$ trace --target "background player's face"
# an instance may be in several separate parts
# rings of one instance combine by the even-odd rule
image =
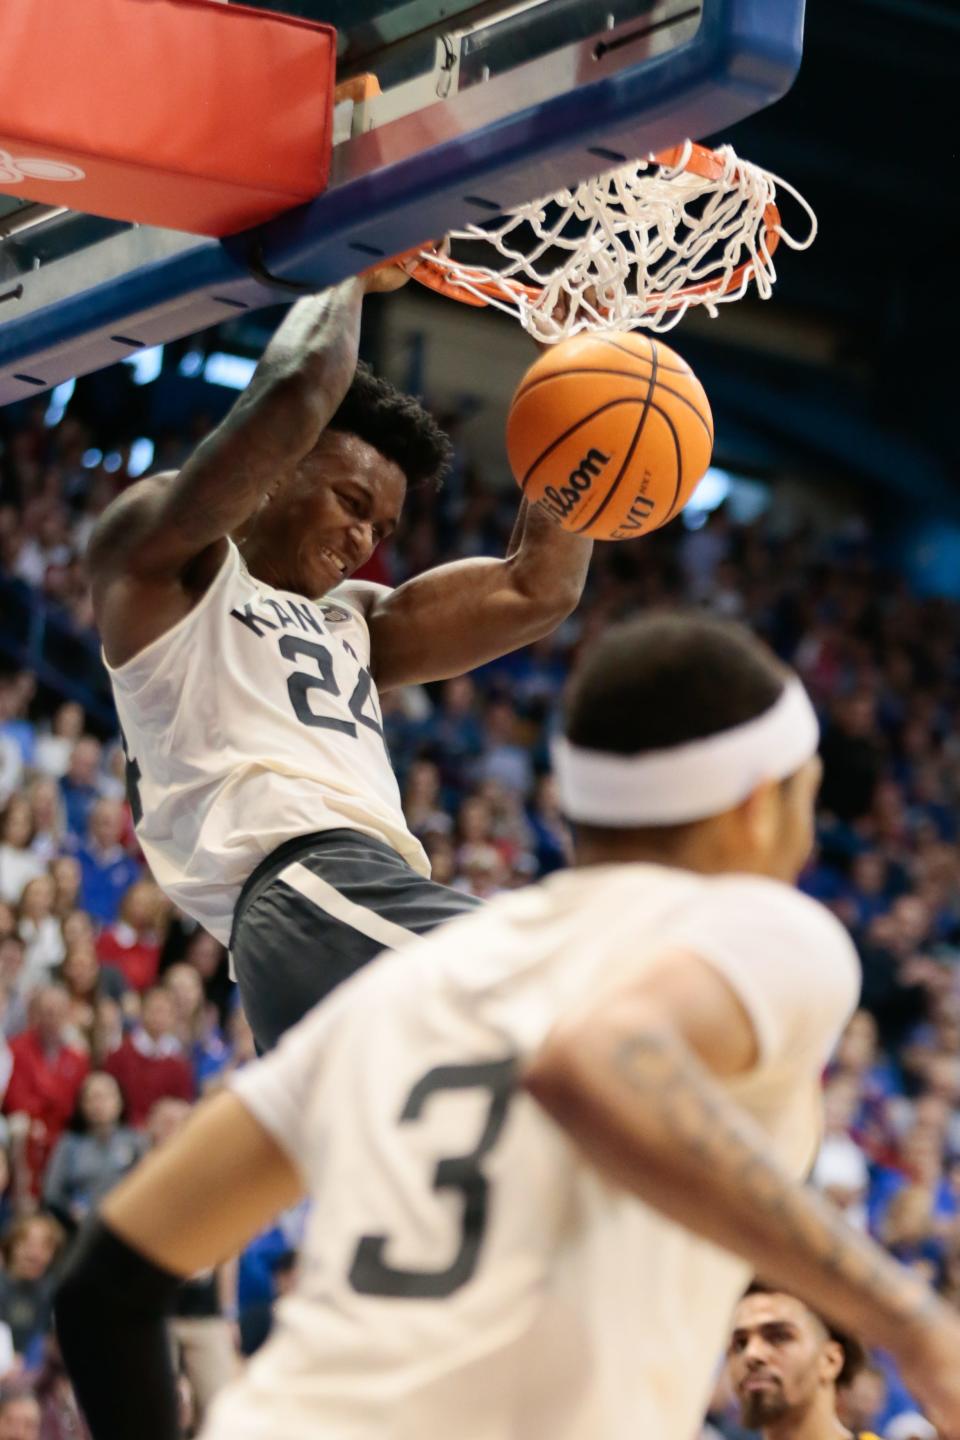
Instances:
[[[831,1339],[819,1320],[796,1298],[781,1294],[746,1296],[737,1307],[728,1353],[728,1372],[741,1408],[742,1423],[749,1429],[760,1429],[791,1413],[798,1417],[807,1411],[823,1388],[832,1388],[843,1363],[843,1349]]]
[[[362,566],[382,539],[395,529],[405,497],[406,480],[400,467],[358,436],[328,430],[289,480],[281,486],[245,529],[241,546],[251,572],[279,588],[315,598],[324,594]]]

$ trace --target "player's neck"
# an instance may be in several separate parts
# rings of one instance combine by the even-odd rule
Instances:
[[[289,574],[285,573],[282,566],[277,563],[270,548],[258,542],[258,536],[241,534],[233,537],[247,571],[253,578],[276,589],[307,596],[307,591]]]
[[[783,1416],[780,1420],[762,1428],[762,1440],[852,1440],[851,1432],[841,1423],[836,1413],[835,1395],[824,1393],[801,1417],[791,1413]]]
[[[577,867],[610,864],[649,863],[706,874],[749,873],[757,868],[750,855],[731,849],[720,829],[709,822],[665,829],[610,831],[584,833],[579,830],[575,843],[575,863]]]

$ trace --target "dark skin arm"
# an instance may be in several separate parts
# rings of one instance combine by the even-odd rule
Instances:
[[[526,1088],[609,1180],[627,1189],[676,1222],[749,1261],[763,1277],[863,1339],[893,1352],[907,1381],[946,1440],[960,1438],[960,1319],[914,1274],[898,1265],[868,1238],[850,1229],[827,1201],[789,1176],[770,1155],[768,1137],[717,1083],[717,1077],[741,1075],[756,1063],[756,1044],[750,1020],[732,990],[717,972],[693,954],[675,951],[656,970],[609,995],[589,1013],[555,1029],[523,1077]]]
[[[341,587],[345,596],[364,610],[370,630],[373,674],[381,691],[411,683],[423,683],[454,677],[550,634],[576,606],[584,588],[593,542],[563,530],[546,513],[524,501],[505,559],[469,558],[434,568],[392,590],[359,582]]]
[[[393,288],[392,272],[381,272],[380,278],[355,279],[294,305],[269,343],[252,380],[222,423],[203,441],[178,474],[157,475],[132,486],[106,509],[93,534],[87,558],[97,622],[108,661],[120,665],[178,622],[196,605],[224,560],[227,536],[237,530],[290,474],[313,447],[342,400],[356,367],[362,297],[371,288]]]

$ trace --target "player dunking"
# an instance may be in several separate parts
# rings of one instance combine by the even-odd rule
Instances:
[[[799,1182],[819,1144],[821,1069],[858,997],[856,955],[839,922],[791,886],[810,848],[818,772],[816,719],[800,684],[742,630],[699,619],[655,617],[610,632],[594,649],[572,690],[556,767],[564,806],[577,824],[577,868],[492,903],[360,973],[199,1113],[181,1136],[113,1192],[80,1243],[57,1304],[60,1340],[96,1440],[170,1440],[174,1432],[173,1386],[162,1318],[182,1276],[216,1263],[306,1190],[314,1200],[295,1292],[282,1303],[276,1334],[214,1406],[204,1440],[662,1440],[690,1440],[704,1411],[733,1308],[753,1267],[893,1354],[947,1440],[960,1440],[960,1318]]]
[[[259,1046],[267,1048],[318,999],[384,947],[397,947],[478,902],[430,881],[427,856],[406,826],[381,727],[377,689],[452,677],[547,634],[573,609],[582,591],[591,545],[524,505],[506,559],[468,559],[431,570],[394,589],[348,580],[398,522],[407,485],[435,482],[449,460],[450,444],[418,404],[356,365],[361,305],[365,288],[395,288],[403,273],[390,269],[297,304],[272,339],[246,392],[180,471],[135,484],[108,508],[93,535],[89,555],[95,609],[127,751],[129,786],[139,840],[155,877],[171,899],[230,947],[244,1005]]]

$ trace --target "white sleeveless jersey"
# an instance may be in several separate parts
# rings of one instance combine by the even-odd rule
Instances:
[[[243,883],[264,857],[290,838],[334,828],[351,828],[386,842],[420,873],[430,874],[426,855],[405,824],[397,784],[384,743],[376,686],[371,679],[369,634],[363,614],[335,594],[313,603],[251,577],[235,545],[230,541],[226,559],[200,603],[182,620],[123,665],[109,670],[128,760],[128,785],[138,838],[155,879],[172,900],[225,944],[229,942],[232,913]]]
[[[732,1312],[750,1268],[605,1183],[531,1098],[511,1085],[514,1068],[532,1056],[556,1021],[673,946],[699,954],[725,976],[754,1022],[759,1052],[757,1067],[723,1087],[766,1131],[771,1152],[798,1178],[811,1166],[820,1136],[820,1072],[858,996],[859,972],[850,939],[828,911],[784,885],[753,877],[708,877],[637,864],[567,872],[494,902],[365,969],[291,1031],[274,1054],[236,1077],[234,1091],[302,1170],[313,1201],[296,1291],[280,1304],[275,1335],[216,1404],[203,1440],[666,1440],[692,1440],[704,1414]]]

